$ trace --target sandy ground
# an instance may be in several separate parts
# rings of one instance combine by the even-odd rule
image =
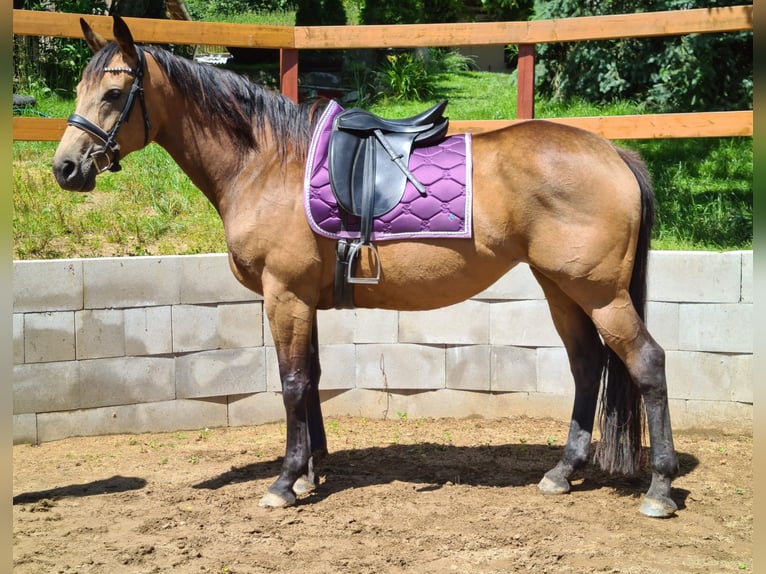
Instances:
[[[555,497],[542,495],[535,485],[558,459],[566,436],[566,425],[552,420],[521,418],[497,420],[465,419],[409,420],[402,414],[395,420],[327,419],[330,453],[320,466],[321,487],[289,509],[265,510],[256,503],[278,473],[284,446],[284,425],[68,439],[39,446],[20,445],[13,448],[13,556],[15,573],[260,573],[265,572],[356,573],[522,572],[549,573],[685,573],[752,572],[753,494],[752,437],[724,435],[716,431],[675,434],[682,472],[674,483],[673,497],[680,507],[676,517],[660,521],[639,515],[640,497],[648,487],[649,472],[630,478],[610,477],[590,466],[577,477],[571,494]]]

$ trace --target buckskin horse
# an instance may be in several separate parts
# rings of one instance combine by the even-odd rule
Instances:
[[[639,511],[654,518],[672,516],[678,508],[671,497],[671,481],[678,471],[668,408],[664,351],[648,332],[644,320],[647,259],[655,204],[647,170],[637,154],[618,147],[596,134],[551,122],[534,120],[472,136],[472,232],[469,238],[416,238],[379,242],[375,258],[369,253],[358,257],[357,274],[374,274],[377,262],[383,271],[377,284],[358,282],[352,286],[355,307],[421,311],[454,304],[483,291],[519,262],[526,262],[546,295],[554,324],[566,349],[576,389],[567,442],[560,461],[543,476],[538,488],[549,495],[569,492],[572,473],[587,463],[597,412],[601,436],[592,458],[609,473],[634,473],[647,458],[641,442],[647,425],[652,479]],[[264,507],[286,507],[318,484],[314,462],[327,451],[318,388],[320,374],[316,311],[333,307],[337,241],[316,233],[307,222],[303,194],[307,156],[320,107],[290,101],[233,73],[183,59],[155,46],[137,46],[125,22],[117,16],[113,23],[114,42],[108,42],[81,19],[85,40],[94,53],[78,87],[76,108],[53,159],[53,171],[60,186],[73,191],[93,191],[98,173],[119,169],[119,159],[153,141],[163,147],[214,205],[223,221],[231,271],[243,285],[262,295],[277,353],[286,417],[286,452],[280,474],[259,502]]]

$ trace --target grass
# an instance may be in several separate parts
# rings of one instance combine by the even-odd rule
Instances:
[[[222,224],[214,209],[161,147],[154,144],[122,160],[123,171],[101,175],[95,192],[76,194],[59,189],[49,167],[57,144],[45,142],[15,142],[13,147],[14,259],[42,259],[76,257],[185,254],[226,251]],[[619,142],[641,152],[651,171],[658,203],[658,219],[653,244],[654,249],[700,250],[752,249],[752,137]],[[368,106],[371,111],[394,118],[413,115],[444,98],[450,99],[449,116],[453,119],[500,119],[516,117],[516,89],[514,75],[469,71],[434,74],[434,91],[427,101],[378,100]],[[643,106],[629,102],[620,102],[604,107],[577,101],[565,103],[537,101],[536,117],[641,114]],[[73,112],[74,103],[49,92],[38,94],[36,113],[63,118]]]
[[[14,257],[20,259],[141,255],[156,255],[221,252],[226,250],[222,224],[214,209],[163,149],[155,145],[124,159],[122,172],[101,175],[96,191],[89,193],[72,193],[59,189],[50,170],[50,160],[55,150],[55,144],[46,142],[19,142],[14,145],[14,178],[13,205]]]

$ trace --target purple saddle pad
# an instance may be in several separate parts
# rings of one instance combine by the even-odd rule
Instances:
[[[471,141],[470,133],[448,137],[438,145],[414,149],[408,167],[427,190],[426,196],[422,196],[408,180],[401,202],[390,211],[374,219],[372,237],[373,241],[420,238],[470,238],[472,233],[471,220],[472,196]],[[304,182],[304,199],[307,218],[312,230],[321,235],[336,239],[359,239],[359,217],[348,215],[344,227],[341,218],[341,210],[331,189],[328,168],[328,150],[333,118],[344,109],[335,101],[331,101],[320,118],[312,138],[306,166]]]

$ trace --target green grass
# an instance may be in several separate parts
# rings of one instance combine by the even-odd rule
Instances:
[[[76,257],[183,254],[226,251],[223,228],[216,211],[163,149],[155,144],[122,160],[123,171],[116,173],[107,173],[100,176],[96,190],[89,193],[73,193],[59,189],[51,172],[50,163],[57,144],[45,142],[16,142],[14,146],[13,173],[14,177],[13,204],[14,259],[42,259]]]
[[[51,161],[57,144],[42,142],[15,142],[13,147],[14,257],[20,259],[139,255],[162,255],[226,251],[222,225],[215,210],[161,147],[153,145],[122,160],[123,171],[101,175],[95,192],[78,194],[60,190],[51,174]],[[652,247],[658,249],[752,249],[752,138],[712,138],[619,142],[641,152],[652,174],[658,203],[658,219]],[[516,117],[516,89],[514,75],[469,71],[434,75],[434,91],[427,101],[379,100],[367,106],[373,111],[393,118],[413,115],[444,98],[449,98],[448,115],[453,119],[502,119]],[[602,107],[576,101],[568,103],[537,101],[536,117],[641,114],[643,106],[625,101]],[[73,111],[73,103],[48,92],[38,93],[37,112],[54,117],[65,117]]]

